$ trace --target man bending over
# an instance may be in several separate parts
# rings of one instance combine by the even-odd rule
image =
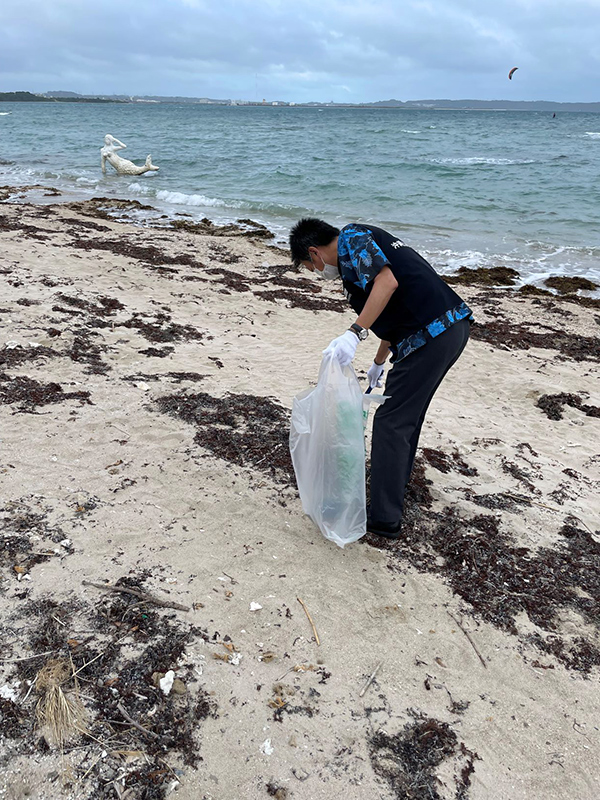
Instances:
[[[400,537],[405,492],[411,472],[421,429],[427,409],[440,383],[461,354],[468,340],[472,314],[466,304],[437,274],[428,262],[399,239],[382,229],[371,225],[349,224],[340,230],[317,218],[304,218],[293,227],[289,238],[292,260],[324,279],[341,280],[347,299],[358,316],[348,330],[331,342],[324,352],[332,354],[344,367],[353,360],[358,344],[366,339],[370,329],[381,340],[368,376],[371,387],[381,386],[385,363],[389,356],[394,367],[387,374],[385,393],[391,397],[374,414],[371,460],[371,503],[366,528],[372,533],[395,539]]]

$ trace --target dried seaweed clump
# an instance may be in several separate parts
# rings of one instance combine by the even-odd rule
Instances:
[[[442,800],[447,794],[441,795],[438,790],[441,785],[435,771],[443,762],[451,759],[456,761],[454,773],[456,800],[467,800],[475,762],[480,757],[458,741],[455,733],[448,724],[422,715],[413,722],[409,723],[396,735],[391,735],[379,730],[369,741],[370,757],[374,772],[386,781],[397,800]]]
[[[96,197],[83,201],[76,201],[64,205],[66,207],[85,216],[91,216],[110,221],[115,219],[119,212],[144,211],[156,211],[152,206],[145,205],[135,200],[123,200],[114,198],[102,197]]]
[[[556,290],[561,294],[570,294],[581,290],[588,291],[592,291],[598,288],[598,284],[595,283],[586,278],[580,277],[553,276],[544,281],[545,285]]]
[[[213,455],[240,466],[256,468],[271,475],[277,482],[294,483],[294,474],[288,447],[289,427],[289,412],[270,398],[243,394],[228,394],[221,398],[204,393],[182,393],[161,397],[157,402],[158,408],[191,424],[197,429],[195,439],[196,443],[209,450]]]
[[[558,295],[530,284],[522,285],[517,291],[520,295],[537,298],[543,298],[554,303],[564,301],[582,306],[583,307],[600,309],[600,298],[593,298],[572,294]]]
[[[471,335],[474,339],[486,342],[494,346],[515,349],[527,350],[532,347],[557,350],[563,355],[578,361],[586,360],[600,361],[600,340],[596,337],[578,335],[559,330],[552,330],[547,333],[540,333],[533,330],[526,324],[515,324],[505,320],[496,320],[486,324],[477,324],[472,327]]]
[[[536,406],[542,410],[550,420],[561,420],[563,417],[564,406],[567,405],[579,410],[588,416],[593,417],[600,417],[600,407],[584,404],[582,398],[578,395],[570,393],[561,393],[552,395],[542,395],[537,401]]]
[[[199,682],[196,658],[186,652],[187,645],[199,639],[209,642],[208,632],[178,620],[173,612],[161,612],[132,595],[112,593],[98,597],[94,589],[93,605],[75,599],[70,605],[58,604],[44,594],[24,607],[27,623],[27,653],[53,651],[49,661],[39,670],[40,662],[30,658],[15,662],[15,677],[23,683],[34,681],[35,691],[42,695],[36,713],[48,742],[66,743],[71,736],[87,727],[90,735],[82,740],[80,749],[86,750],[78,776],[82,783],[77,797],[109,800],[126,795],[147,800],[164,800],[173,789],[173,779],[181,763],[193,769],[201,759],[201,728],[205,718],[217,715],[216,704]],[[20,748],[34,753],[40,739],[32,724],[32,713],[27,706],[18,707],[9,701],[0,703],[0,710],[6,713],[4,735],[15,738],[20,735]],[[166,696],[160,687],[159,680],[169,669],[177,672],[177,686]],[[125,588],[140,588],[150,573],[119,578],[115,585]],[[94,757],[97,740],[121,743],[108,749],[102,760]],[[85,692],[78,698],[77,681],[84,682]],[[132,756],[125,763],[122,758],[123,750]]]
[[[454,471],[466,476],[476,476],[478,473],[476,468],[470,466],[462,459],[456,450],[451,455],[440,450],[429,448],[422,448],[421,452],[426,461],[434,468],[441,472],[446,473]]]
[[[4,346],[0,351],[0,367],[11,368],[29,361],[35,361],[41,358],[51,358],[56,357],[60,354],[51,348],[43,346],[35,347],[26,347],[19,345],[15,347],[10,347]]]
[[[274,302],[278,300],[284,300],[288,302],[290,308],[300,308],[308,310],[319,311],[327,310],[341,313],[348,310],[346,302],[342,299],[327,297],[315,297],[313,290],[285,289],[254,291],[255,296],[268,301]]]
[[[70,399],[78,399],[81,404],[86,403],[91,404],[89,391],[64,392],[61,386],[57,383],[43,384],[26,376],[19,376],[11,377],[4,373],[0,373],[0,404],[18,404],[17,412],[32,412],[36,407],[49,404],[60,403]]]
[[[141,262],[156,268],[165,273],[177,273],[176,269],[168,269],[164,264],[177,265],[183,265],[193,267],[202,267],[201,263],[189,255],[183,255],[172,256],[153,245],[148,246],[136,245],[124,239],[79,239],[72,243],[74,247],[88,251],[97,250],[108,252]]]
[[[0,567],[9,569],[17,578],[29,572],[35,564],[42,563],[54,556],[53,547],[48,547],[42,544],[42,540],[49,540],[55,544],[65,540],[65,534],[60,528],[50,525],[45,514],[33,511],[26,501],[13,500],[6,503],[0,510]],[[71,551],[69,547],[63,547],[64,554]]]
[[[450,284],[489,286],[513,286],[519,277],[519,273],[514,269],[506,267],[480,268],[472,269],[461,267],[456,274],[442,276],[445,281]]]
[[[119,324],[124,327],[137,330],[140,334],[150,342],[159,343],[165,342],[199,340],[204,339],[206,335],[191,325],[184,325],[171,322],[171,317],[161,311],[154,317],[154,321],[147,321],[143,318],[145,315],[135,313],[131,319]]]

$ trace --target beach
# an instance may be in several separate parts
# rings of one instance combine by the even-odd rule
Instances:
[[[508,273],[464,272],[448,279],[473,310],[476,321],[468,347],[437,392],[425,422],[408,499],[404,538],[394,543],[368,536],[342,550],[324,539],[300,507],[287,446],[292,398],[316,381],[323,348],[354,320],[341,292],[294,268],[263,225],[247,219],[222,227],[184,215],[140,224],[139,202],[111,200],[63,202],[60,194],[37,206],[8,190],[0,207],[0,375],[2,536],[0,611],[2,621],[0,798],[177,798],[181,800],[422,798],[592,800],[598,796],[600,749],[599,711],[600,491],[600,301],[586,292],[523,286]],[[59,744],[35,717],[45,696],[40,673],[51,660],[68,665],[60,690],[83,708],[77,731]],[[370,336],[353,363],[363,382],[376,347]]]

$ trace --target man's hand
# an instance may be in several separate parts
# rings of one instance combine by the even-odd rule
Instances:
[[[369,385],[371,389],[376,388],[380,388],[383,384],[382,376],[384,371],[384,363],[378,365],[375,360],[372,365],[367,372],[367,376],[369,380]]]
[[[323,352],[323,355],[331,355],[338,360],[341,366],[343,367],[351,363],[355,355],[359,340],[355,333],[347,329],[345,333],[333,340]]]

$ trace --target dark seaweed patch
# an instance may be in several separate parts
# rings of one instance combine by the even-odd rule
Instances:
[[[542,548],[534,553],[527,548],[516,546],[510,534],[500,530],[498,518],[486,514],[469,518],[460,516],[455,509],[446,508],[439,512],[432,511],[432,500],[423,462],[417,459],[406,494],[401,540],[394,542],[367,535],[367,542],[390,552],[392,562],[406,560],[420,570],[444,575],[455,593],[468,603],[474,614],[508,632],[518,634],[516,617],[523,612],[541,629],[552,634],[552,652],[568,667],[586,673],[600,665],[600,650],[594,642],[584,637],[570,637],[560,633],[560,613],[565,610],[572,610],[597,630],[600,626],[600,546],[590,533],[577,527],[573,520],[567,519],[560,532],[562,540],[556,548]],[[528,497],[498,495],[468,496],[472,501],[493,509],[516,511],[528,504]]]
[[[76,218],[64,218],[62,221],[67,224],[72,228],[80,228],[97,231],[98,232],[110,232],[111,229],[107,226],[96,223],[90,220],[84,220]]]
[[[600,340],[596,337],[588,337],[557,330],[552,330],[548,333],[540,333],[536,331],[532,331],[528,325],[520,324],[515,324],[505,320],[496,320],[489,323],[472,325],[471,335],[474,339],[486,342],[497,347],[527,350],[531,347],[558,350],[561,354],[577,361],[587,360],[600,361]]]
[[[177,417],[194,426],[197,430],[195,442],[210,451],[213,455],[240,466],[255,468],[267,473],[277,482],[291,484],[295,482],[288,444],[289,430],[289,412],[271,398],[242,394],[228,394],[221,398],[204,393],[193,394],[185,392],[163,397],[156,401],[159,410]]]
[[[240,236],[252,238],[260,238],[267,239],[274,238],[274,234],[265,226],[249,219],[242,219],[238,220],[238,224],[228,224],[221,226],[216,225],[209,218],[204,218],[196,222],[185,220],[173,220],[170,226],[178,230],[183,230],[189,233],[214,236]]]
[[[220,282],[228,289],[238,292],[243,292],[250,291],[249,283],[253,283],[258,281],[249,278],[236,272],[222,268],[212,268],[205,271],[207,275],[220,275],[221,279]]]
[[[106,346],[94,343],[92,337],[97,335],[92,331],[82,328],[76,330],[73,341],[65,353],[72,361],[86,365],[85,373],[90,374],[98,374],[103,375],[110,371],[111,367],[102,361],[101,354],[107,350]]]
[[[11,377],[4,373],[0,373],[0,404],[19,404],[18,411],[25,412],[30,412],[37,407],[49,404],[59,403],[72,399],[76,399],[83,403],[91,404],[90,391],[64,392],[61,386],[56,383],[43,384],[26,376],[17,376]]]
[[[454,471],[466,476],[475,476],[478,474],[477,469],[473,467],[469,467],[455,450],[451,455],[443,451],[430,448],[421,448],[422,455],[429,464],[429,465],[443,473]]]
[[[515,269],[504,267],[480,268],[473,269],[461,267],[455,275],[442,275],[444,281],[450,284],[490,286],[498,286],[496,285],[513,286],[519,277],[519,273]]]
[[[567,405],[577,409],[588,416],[593,417],[600,417],[600,407],[584,404],[582,398],[578,395],[570,393],[561,393],[553,395],[542,395],[537,401],[536,406],[542,410],[550,420],[559,420],[563,418],[564,405]]]
[[[96,197],[88,200],[72,202],[64,205],[73,211],[83,215],[95,217],[109,221],[114,219],[118,213],[136,211],[154,211],[155,209],[151,206],[143,204],[135,200],[126,200],[104,197]]]
[[[153,245],[148,246],[136,245],[124,239],[86,239],[73,242],[74,247],[88,251],[97,250],[108,252],[142,262],[156,268],[164,270],[168,273],[176,273],[178,270],[166,270],[165,265],[183,265],[198,268],[204,266],[191,256],[186,254],[172,256]]]
[[[456,800],[466,800],[475,762],[480,756],[466,748],[464,744],[459,742],[456,734],[448,724],[419,714],[418,719],[405,725],[402,731],[394,735],[379,731],[370,738],[369,744],[371,764],[375,773],[386,781],[397,800],[442,800],[438,790],[439,782],[435,771],[444,761],[457,759],[461,771],[455,770]]]
[[[147,321],[144,319],[145,315],[135,313],[132,318],[118,325],[137,330],[141,335],[149,341],[157,343],[177,341],[188,341],[193,340],[198,341],[206,337],[206,335],[191,325],[183,325],[171,322],[171,317],[163,312],[159,312],[154,318],[154,321]]]
[[[593,298],[571,294],[565,295],[557,295],[553,293],[536,286],[526,284],[517,290],[519,294],[529,297],[542,298],[554,303],[567,302],[576,304],[583,307],[600,309],[600,298]]]
[[[97,298],[98,304],[94,304],[79,297],[73,297],[59,293],[57,297],[60,301],[72,307],[86,311],[92,314],[97,314],[101,316],[109,316],[114,315],[117,311],[125,308],[124,304],[115,298],[101,296]]]
[[[33,511],[26,501],[17,500],[6,503],[0,510],[1,531],[0,536],[0,566],[12,570],[14,576],[27,573],[35,564],[42,563],[54,556],[53,548],[43,543],[49,542],[55,545],[65,540],[65,533],[60,527],[50,524],[45,513]],[[62,545],[61,554],[67,554],[73,552],[71,547]]]
[[[254,291],[254,295],[262,299],[273,302],[280,300],[286,300],[291,308],[300,308],[315,311],[321,311],[326,310],[340,313],[348,310],[345,300],[325,297],[316,297],[307,295],[305,291],[289,289],[279,289],[277,290]]]
[[[15,221],[4,215],[0,215],[0,231],[18,231],[23,233],[30,237],[42,241],[49,239],[49,231],[46,230],[33,225]]]
[[[571,294],[580,290],[591,291],[598,288],[598,284],[591,281],[586,278],[578,277],[553,276],[544,281],[545,285],[556,290],[561,294]]]
[[[20,345],[13,348],[4,347],[0,352],[0,367],[7,368],[12,368],[26,362],[35,361],[41,358],[51,358],[56,357],[60,354],[51,348],[42,346],[38,347],[24,347]]]
[[[144,381],[159,381],[161,378],[166,377],[171,378],[174,382],[179,384],[184,381],[193,382],[200,382],[207,376],[193,372],[169,372],[167,373],[161,373],[151,374],[139,373],[132,375],[123,377],[122,380],[131,382]]]
[[[158,348],[151,347],[138,351],[138,352],[147,356],[148,357],[152,357],[163,358],[167,357],[174,352],[175,348],[166,346],[168,347]]]
[[[202,629],[179,622],[173,612],[160,612],[133,596],[113,593],[102,595],[94,590],[93,604],[74,600],[58,603],[47,595],[39,597],[21,610],[24,627],[19,634],[30,653],[52,653],[51,658],[67,658],[85,687],[84,696],[91,736],[73,744],[78,748],[89,747],[89,758],[83,760],[79,777],[87,774],[86,786],[79,791],[83,800],[112,800],[116,797],[113,780],[121,774],[123,790],[132,789],[135,797],[165,800],[175,772],[166,761],[171,756],[194,769],[201,759],[200,734],[202,722],[209,716],[216,716],[216,704],[203,688],[198,686],[193,662],[186,659],[185,647],[198,638],[208,641],[210,636]],[[34,726],[34,701],[25,705],[2,705],[4,734],[19,739],[20,752],[35,752],[39,735]],[[94,741],[109,741],[116,749],[146,753],[143,758],[125,767],[117,752],[102,759],[93,759]],[[14,664],[15,674],[22,682],[34,680],[45,659],[25,659]],[[158,677],[170,669],[176,670],[183,691],[165,696],[158,685]],[[116,585],[142,589],[148,573],[120,578]],[[148,732],[132,726],[122,715],[121,707]]]

